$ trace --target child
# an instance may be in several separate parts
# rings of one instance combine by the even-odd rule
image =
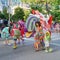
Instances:
[[[41,43],[43,39],[43,32],[42,27],[39,21],[38,20],[35,24],[36,28],[35,39],[34,48],[35,46],[36,51],[40,50],[41,47],[42,49],[42,44]],[[40,49],[39,47],[40,45]]]
[[[49,31],[48,30],[45,34],[44,38],[45,46],[45,52],[52,52],[52,49],[51,49],[49,44],[51,39],[51,36]]]
[[[14,29],[16,28],[12,29],[11,33],[11,37],[12,36],[14,40],[14,44],[13,48],[16,49],[17,47],[17,42],[16,44],[17,38],[19,43],[20,41],[20,33],[19,29]]]
[[[5,44],[11,45],[9,43],[8,37],[9,39],[10,33],[10,27],[6,27],[2,30],[1,34],[1,38],[6,39],[5,42]]]
[[[24,34],[24,26],[22,25],[18,25],[18,29],[20,30],[21,36],[22,43],[24,44],[24,38],[23,40]]]

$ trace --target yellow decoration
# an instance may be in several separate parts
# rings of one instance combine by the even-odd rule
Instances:
[[[26,32],[25,35],[27,38],[31,36],[32,34],[32,32]]]

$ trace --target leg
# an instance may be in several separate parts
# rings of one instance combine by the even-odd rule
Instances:
[[[22,43],[24,46],[24,39],[22,39]]]
[[[20,38],[18,38],[17,42],[18,40],[18,44],[20,44]]]
[[[48,47],[47,46],[45,52],[52,52],[53,51],[52,48]]]
[[[38,51],[39,49],[39,43],[37,42],[35,42],[34,45],[35,50]]]
[[[9,41],[6,37],[5,44],[7,44],[8,46]]]
[[[22,36],[21,37],[22,43],[24,46],[24,40]]]
[[[53,50],[53,49],[49,47],[48,50],[50,52],[54,51]]]
[[[17,44],[16,43],[17,39],[14,39],[14,44],[13,48],[16,49],[17,48]]]
[[[20,44],[20,36],[16,36],[17,38],[17,43]]]
[[[45,41],[45,52],[49,52],[49,41]]]
[[[45,45],[43,39],[41,42],[42,50],[45,50]]]
[[[45,47],[45,52],[49,52],[48,49],[48,47]]]

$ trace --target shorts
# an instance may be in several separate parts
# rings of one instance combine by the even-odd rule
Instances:
[[[14,41],[17,41],[17,39],[14,39]]]
[[[19,35],[16,35],[12,38],[17,39],[21,38],[20,37]]]
[[[49,47],[49,41],[44,41],[45,45],[45,47]]]

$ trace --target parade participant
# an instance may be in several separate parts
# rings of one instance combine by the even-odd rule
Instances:
[[[35,46],[36,51],[41,50],[42,44],[41,43],[43,39],[43,30],[41,25],[39,21],[38,20],[35,24],[36,28],[35,39],[34,48]],[[40,49],[39,47],[40,45]]]
[[[24,44],[24,39],[23,38],[25,33],[24,32],[24,26],[20,24],[19,26],[18,24],[18,29],[20,30],[21,36],[22,43]]]
[[[5,27],[1,32],[1,38],[5,39],[5,44],[11,45],[9,43],[8,37],[9,39],[10,33],[10,27]]]
[[[22,25],[20,32],[21,30],[21,36],[22,42],[24,45],[24,38],[23,40],[24,34],[24,27]]]
[[[52,48],[50,48],[50,46],[51,36],[49,31],[46,31],[45,36],[44,34],[44,38],[45,48],[45,52],[52,52]]]
[[[20,33],[19,29],[12,29],[11,34],[12,32],[12,36],[14,40],[14,44],[13,48],[16,49],[17,47],[17,42],[16,44],[17,38],[20,44]]]
[[[59,23],[56,23],[55,25],[55,29],[58,34],[59,32],[59,28],[60,30]]]

